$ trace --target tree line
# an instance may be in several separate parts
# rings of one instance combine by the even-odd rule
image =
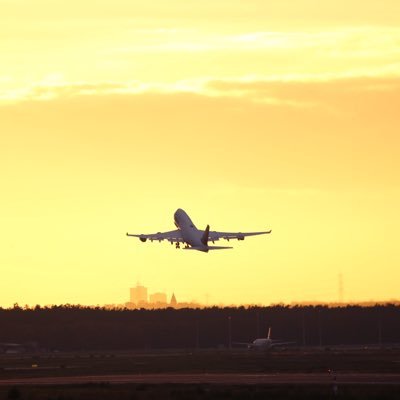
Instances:
[[[36,343],[39,348],[50,350],[117,350],[140,349],[228,347],[236,342],[250,342],[259,337],[266,337],[268,328],[272,328],[272,339],[295,342],[300,346],[363,345],[387,345],[400,343],[400,306],[392,304],[363,307],[351,305],[342,307],[314,306],[288,306],[280,305],[265,307],[215,307],[200,309],[174,309],[144,310],[112,309],[67,305],[46,307],[22,308],[17,305],[9,309],[0,308],[0,343]]]

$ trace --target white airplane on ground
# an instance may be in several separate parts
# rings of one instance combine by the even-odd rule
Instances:
[[[37,344],[33,342],[29,342],[27,343],[0,343],[0,353],[21,353],[30,351],[33,352],[37,350]]]
[[[271,231],[243,233],[239,232],[238,233],[210,231],[208,224],[204,231],[197,229],[189,217],[184,210],[178,209],[174,215],[174,220],[177,230],[153,234],[131,234],[127,233],[128,236],[138,237],[143,242],[149,239],[150,241],[157,240],[160,242],[163,240],[168,240],[171,244],[176,243],[176,248],[180,248],[180,243],[186,243],[184,250],[196,250],[204,252],[208,252],[210,250],[225,249],[229,249],[233,247],[221,246],[209,246],[208,244],[209,240],[213,243],[221,239],[225,239],[229,241],[231,239],[243,240],[247,236],[252,236],[271,233]]]
[[[258,338],[253,341],[254,342],[249,343],[237,342],[233,342],[233,344],[246,346],[249,348],[247,349],[268,350],[277,346],[281,346],[290,344],[294,344],[296,342],[284,342],[276,340],[271,339],[271,327],[269,327],[267,337],[265,338]]]

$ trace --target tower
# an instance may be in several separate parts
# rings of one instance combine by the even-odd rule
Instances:
[[[177,305],[177,301],[174,293],[173,293],[171,298],[170,305],[171,307],[175,308]]]

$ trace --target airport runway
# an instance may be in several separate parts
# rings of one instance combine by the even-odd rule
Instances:
[[[338,374],[320,373],[246,374],[237,373],[231,374],[227,373],[203,374],[182,374],[165,373],[161,374],[143,374],[121,375],[77,376],[52,377],[0,379],[0,386],[21,385],[72,385],[93,383],[91,384],[107,383],[115,385],[122,384],[137,384],[141,383],[152,384],[213,384],[236,385],[266,385],[271,384],[275,385],[292,384],[319,385],[328,385],[333,383],[351,385],[400,385],[400,374],[360,373],[342,373]]]

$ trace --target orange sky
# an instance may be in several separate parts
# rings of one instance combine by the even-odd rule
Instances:
[[[398,299],[400,254],[398,243],[400,188],[400,124],[398,114],[400,99],[400,2],[387,0],[384,7],[376,1],[341,0],[322,5],[315,0],[248,1],[108,1],[0,0],[0,164],[1,172],[0,243],[0,305],[70,303],[94,304],[119,303],[128,300],[128,288],[139,280],[152,291],[175,292],[179,300],[221,303],[258,303],[338,300],[338,274],[343,273],[345,301]],[[179,251],[166,243],[144,243],[124,237],[125,232],[149,233],[173,229],[173,212],[179,207],[184,208],[200,229],[210,224],[212,230],[273,230],[272,235],[234,243],[234,250],[207,254]]]

